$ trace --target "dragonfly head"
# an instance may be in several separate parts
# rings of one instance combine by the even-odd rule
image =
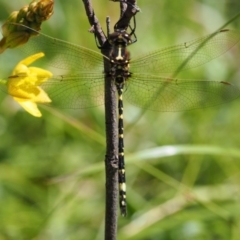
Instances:
[[[126,46],[131,44],[132,42],[131,38],[128,33],[124,30],[116,30],[115,32],[109,35],[109,39],[108,39],[110,44],[113,45],[122,45]]]

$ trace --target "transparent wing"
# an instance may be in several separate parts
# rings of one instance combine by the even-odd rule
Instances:
[[[80,109],[93,107],[105,104],[104,103],[104,74],[91,74],[83,73],[85,74],[74,75],[70,75],[54,76],[50,79],[38,86],[45,91],[51,100],[51,103],[45,104],[51,106],[58,108],[67,109]],[[11,93],[13,97],[19,97],[23,99],[23,95],[19,96],[19,91],[24,91],[24,90],[28,93],[36,93],[37,90],[35,85],[26,83],[27,84],[11,84]],[[3,92],[8,93],[7,86],[1,84],[0,87]],[[12,77],[11,81],[14,81],[14,77]]]
[[[54,77],[49,80],[40,86],[45,90],[52,101],[51,105],[58,108],[76,109],[93,107],[101,105],[104,103],[104,78],[103,74],[83,74],[74,76],[67,75],[69,76],[62,76]]]
[[[104,56],[101,54],[92,50],[58,39],[57,39],[35,31],[31,29],[30,31],[34,31],[37,36],[31,37],[28,42],[19,48],[28,55],[31,55],[40,52],[44,52],[45,56],[43,60],[47,62],[47,65],[55,67],[59,69],[62,69],[73,72],[86,72],[95,70],[98,71],[103,72],[103,60]],[[29,28],[26,27],[26,31],[29,31]]]
[[[27,43],[19,47],[19,49],[23,60],[25,55],[29,56],[40,52],[44,52],[45,56],[30,65],[38,68],[42,61],[44,61],[44,69],[49,70],[55,75],[51,79],[39,86],[48,94],[52,101],[50,105],[60,108],[86,108],[101,105],[103,104],[104,88],[103,60],[104,56],[101,54],[80,46],[36,32],[33,30],[21,25],[21,28],[26,28],[26,31],[34,31],[36,36],[30,38]],[[30,84],[23,87],[29,91],[33,91]],[[55,67],[56,69],[49,68],[49,66]]]
[[[225,102],[233,100],[240,96],[240,90],[236,87],[226,82],[203,81],[180,80],[176,79],[164,78],[141,74],[134,74],[128,81],[124,95],[124,96],[130,103],[139,107],[159,111],[181,111],[194,109],[208,107],[224,103]]]
[[[225,29],[211,35],[178,45],[163,49],[161,49],[139,57],[135,59],[133,58],[130,65],[130,71],[134,73],[147,73],[155,75],[162,73],[171,73],[173,77],[179,72],[188,69],[196,67],[205,63],[219,56],[227,51],[236,44],[240,41],[240,33],[236,31]]]

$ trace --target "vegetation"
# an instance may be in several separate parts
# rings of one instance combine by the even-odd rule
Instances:
[[[119,217],[119,239],[176,240],[200,240],[225,239],[238,240],[240,231],[239,204],[240,165],[239,108],[239,99],[216,107],[184,112],[166,113],[162,112],[144,111],[125,102],[125,140],[128,205],[128,218]],[[43,118],[34,118],[24,111],[4,92],[0,93],[0,240],[19,240],[23,239],[52,240],[102,239],[104,229],[105,195],[105,174],[104,169],[105,141],[104,108],[100,107],[75,111],[42,107]],[[138,42],[130,47],[132,57],[157,49],[188,41],[214,32],[234,15],[239,7],[239,1],[197,1],[153,0],[145,1],[139,0],[138,4],[142,11],[137,16],[137,32]],[[46,34],[72,42],[91,49],[97,50],[93,36],[87,31],[89,27],[81,0],[72,0],[71,4],[64,0],[58,0],[55,4],[54,14],[50,20],[43,24],[42,31]],[[179,78],[227,81],[240,86],[239,57],[239,44],[224,55],[198,68],[181,74]],[[101,0],[93,2],[96,13],[104,29],[105,17],[110,14],[112,26],[119,17],[118,3]],[[7,51],[0,58],[0,79],[6,79],[17,62],[14,50]],[[19,1],[0,1],[0,23],[4,22],[9,13],[30,2],[26,0]],[[228,28],[238,29],[240,19],[236,19]]]

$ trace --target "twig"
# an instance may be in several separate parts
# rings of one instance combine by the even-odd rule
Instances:
[[[94,12],[92,5],[91,0],[82,0],[84,4],[86,13],[87,16],[90,24],[91,25],[90,32],[94,32],[95,35],[101,47],[105,43],[107,39],[105,35],[97,18]]]
[[[141,11],[140,10],[138,6],[136,4],[136,0],[121,1],[119,0],[112,0],[116,2],[119,1],[120,1],[121,12],[120,19],[115,25],[115,29],[124,29],[126,30],[130,24],[131,18],[135,16],[137,12]]]
[[[106,154],[105,158],[106,178],[106,201],[105,224],[105,240],[115,240],[117,233],[117,221],[118,199],[118,141],[117,130],[116,91],[116,87],[114,82],[106,73],[105,80],[105,107],[106,141]],[[87,17],[91,26],[90,31],[94,33],[100,46],[101,52],[104,56],[109,57],[110,55],[111,47],[106,36],[103,31],[99,22],[95,14],[90,0],[83,0]],[[119,20],[115,26],[115,28],[122,29],[124,30],[128,28],[132,17],[136,14],[138,8],[136,6],[136,0],[129,0],[126,4],[124,0],[120,1],[121,15]],[[107,58],[103,58],[104,64],[104,72],[110,72],[110,62]],[[109,18],[106,19],[109,21]]]
[[[118,140],[117,131],[117,124],[116,101],[116,88],[115,84],[110,77],[105,77],[105,107],[106,141],[107,144],[106,149],[105,163],[106,173],[106,198],[105,221],[105,240],[115,240],[117,232],[117,223],[118,201],[118,145],[117,138]],[[109,69],[109,62],[104,60],[104,69]]]
[[[106,151],[105,162],[106,184],[106,191],[105,224],[105,240],[115,240],[117,235],[117,220],[118,198],[118,158],[117,127],[116,102],[116,93],[115,95],[116,88],[114,82],[106,76],[105,79],[105,104],[106,138]],[[102,54],[109,57],[110,51],[110,47],[106,47],[108,46],[107,39],[95,14],[90,0],[83,0],[85,7],[86,13],[88,17],[90,25],[94,27],[93,31],[100,45]],[[108,72],[110,68],[110,64],[107,59],[103,59],[104,63],[104,71]]]

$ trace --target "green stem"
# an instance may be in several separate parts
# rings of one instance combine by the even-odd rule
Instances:
[[[4,80],[0,79],[0,84],[6,85],[7,84],[7,80]]]

